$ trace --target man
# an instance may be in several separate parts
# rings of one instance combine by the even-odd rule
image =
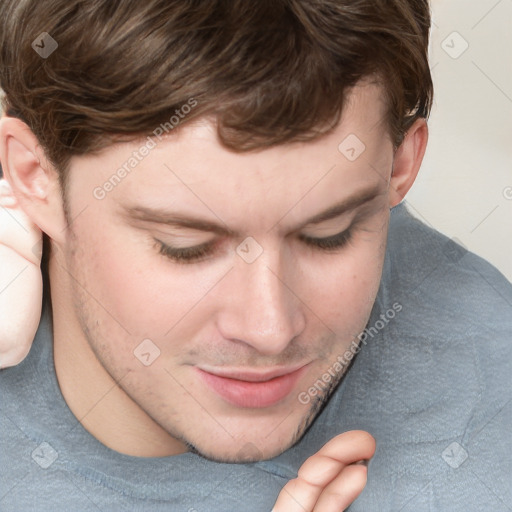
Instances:
[[[22,209],[46,235],[45,291],[52,290],[31,353],[21,365],[3,371],[5,457],[10,466],[3,499],[6,507],[30,506],[29,489],[43,507],[112,510],[148,509],[203,510],[267,510],[305,459],[338,433],[356,429],[368,431],[378,441],[366,488],[350,510],[470,510],[489,505],[496,510],[510,499],[502,479],[511,465],[496,456],[509,447],[510,392],[502,390],[510,369],[511,286],[493,267],[411,218],[401,202],[414,182],[425,151],[432,88],[427,59],[429,15],[426,1],[380,1],[166,2],[154,0],[143,3],[54,1],[48,4],[6,2],[2,10],[2,86],[10,113],[0,126],[0,160]]]

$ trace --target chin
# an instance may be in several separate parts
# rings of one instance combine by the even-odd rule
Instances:
[[[218,449],[211,449],[211,447],[203,451],[197,447],[189,444],[190,451],[208,460],[219,463],[235,463],[239,464],[259,462],[260,461],[270,459],[279,455],[288,449],[288,446],[276,447],[272,447],[272,449],[266,449],[262,451],[253,442],[246,442],[223,451]]]
[[[262,428],[252,437],[246,433],[235,434],[229,439],[223,438],[222,440],[209,438],[200,440],[196,442],[184,441],[191,452],[211,461],[222,463],[251,463],[271,459],[281,454],[290,448],[302,438],[313,419],[309,416],[302,419],[301,423],[284,432],[272,432],[275,427]]]

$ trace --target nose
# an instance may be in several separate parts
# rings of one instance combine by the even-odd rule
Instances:
[[[218,327],[224,339],[242,342],[252,347],[263,355],[275,356],[283,352],[290,343],[295,338],[304,330],[306,323],[303,306],[294,288],[298,280],[293,278],[294,269],[289,267],[286,273],[281,272],[284,266],[277,251],[265,250],[252,264],[239,259],[236,263],[222,291],[224,306],[218,317]]]

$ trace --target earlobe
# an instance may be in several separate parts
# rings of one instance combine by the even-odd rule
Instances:
[[[389,190],[389,207],[392,208],[402,201],[412,186],[416,178],[424,156],[428,140],[428,126],[426,120],[422,118],[415,121],[406,134],[402,143],[396,152],[393,162],[393,171],[390,179]]]
[[[0,158],[5,179],[8,181],[17,200],[20,208],[39,229],[45,232],[57,242],[63,242],[63,236],[66,225],[57,171],[48,163],[36,137],[27,125],[21,120],[10,117],[3,117],[0,121]]]

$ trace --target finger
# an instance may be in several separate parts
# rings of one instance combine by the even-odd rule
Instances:
[[[329,441],[315,454],[305,461],[299,470],[298,477],[312,478],[305,475],[306,470],[309,474],[308,467],[311,460],[315,457],[320,456],[329,457],[345,465],[351,464],[360,460],[368,460],[372,458],[375,452],[376,446],[376,441],[368,432],[360,430],[354,430],[345,432],[335,437]]]
[[[336,459],[331,456],[322,454],[318,452],[306,460],[300,468],[298,472],[298,477],[312,485],[323,488],[337,476],[346,465],[345,463]]]
[[[21,208],[6,209],[0,208],[0,243],[5,246],[10,248],[35,265],[40,265],[41,261],[41,255],[39,250],[43,236],[42,231],[30,219]]]
[[[338,476],[345,466],[345,464],[330,457],[316,453],[306,460],[299,470],[299,477],[289,481],[282,490],[279,496],[274,509],[275,511],[300,512],[308,512],[312,511],[322,492],[327,485]]]
[[[0,197],[0,206],[4,207],[5,208],[12,208],[16,207],[18,203],[16,197],[12,196],[5,195]]]
[[[8,181],[2,178],[0,181],[0,206],[9,207],[11,208],[17,205],[17,200],[13,193]]]
[[[347,465],[363,459],[369,459],[373,456],[375,449],[375,439],[368,433],[364,431],[350,431],[338,435],[327,443],[316,453],[307,459],[299,470],[297,478],[288,482],[279,495],[274,508],[275,512],[287,511],[291,512],[300,511],[311,511],[327,485],[339,475]]]
[[[311,510],[330,482],[340,475],[347,465],[355,463],[364,459],[369,460],[374,454],[376,447],[375,439],[367,431],[355,430],[342,433],[329,441],[315,454],[307,459],[298,471],[298,478],[300,483],[294,484],[294,489],[290,491],[295,498],[302,503],[306,510]],[[362,471],[356,469],[356,474]],[[366,469],[361,470],[366,474]]]
[[[6,195],[10,195],[12,192],[9,182],[4,178],[0,178],[0,196]]]
[[[302,479],[298,478],[291,480],[283,487],[271,512],[311,512],[315,504],[318,500],[323,488],[313,485]]]
[[[42,275],[40,269],[33,265],[27,265],[20,261],[20,256],[9,248],[0,244],[0,283],[13,280],[10,273],[22,269],[17,278],[12,281],[6,291],[0,294],[0,310],[2,314],[0,321],[0,368],[10,367],[18,364],[23,361],[30,351],[39,322],[42,304]]]
[[[367,480],[367,467],[364,465],[348,465],[342,471],[322,492],[317,502],[312,510],[314,512],[341,512],[348,508],[359,495],[365,487]]]
[[[307,477],[309,481],[303,477],[290,480],[283,488],[274,507],[272,512],[310,512],[314,510],[325,511],[316,507],[319,500],[340,505],[337,510],[344,510],[340,507],[347,507],[363,489],[366,482],[366,466],[355,463],[347,466],[340,462],[317,454],[308,459],[309,463]]]

